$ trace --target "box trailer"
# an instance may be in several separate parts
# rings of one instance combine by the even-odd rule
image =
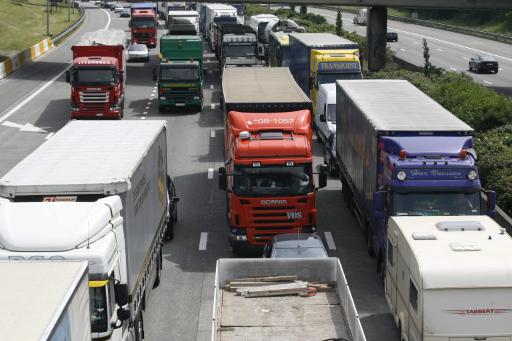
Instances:
[[[473,149],[473,129],[407,81],[403,80],[338,80],[337,85],[336,116],[336,154],[345,201],[350,209],[355,212],[367,233],[369,252],[378,256],[379,271],[383,264],[386,245],[385,234],[388,217],[404,215],[466,215],[495,214],[495,192],[487,192],[489,199],[486,209],[481,202],[481,186],[476,161],[476,154]],[[468,201],[457,206],[450,205],[460,196],[464,196]]]
[[[159,282],[162,258],[161,250],[167,226],[170,221],[169,202],[176,198],[169,198],[170,179],[167,174],[167,138],[165,121],[152,120],[148,121],[72,121],[18,164],[0,180],[0,210],[0,216],[9,217],[0,221],[0,259],[63,259],[86,260],[90,262],[90,280],[96,281],[91,287],[92,299],[98,302],[101,316],[92,319],[93,338],[103,338],[109,334],[115,340],[124,338],[127,333],[134,334],[137,341],[141,337],[140,333],[145,299]],[[111,318],[124,328],[112,328]],[[116,289],[126,295],[110,295]],[[109,308],[118,305],[117,314]],[[118,301],[125,296],[126,300]]]
[[[216,268],[213,313],[212,341],[225,341],[240,340],[255,341],[259,340],[278,341],[283,340],[292,341],[337,340],[366,341],[366,338],[339,258],[294,259],[247,259],[218,259]],[[277,279],[294,278],[308,285],[318,284],[322,289],[313,294],[314,289],[308,287],[309,295],[272,296],[248,297],[236,290],[234,282],[245,280],[254,281],[252,286],[261,280],[267,281]],[[271,284],[270,288],[278,283],[263,282],[259,285]]]
[[[73,261],[12,261],[8,262],[0,262],[0,276],[2,283],[0,294],[1,307],[0,312],[0,340],[9,340],[52,341],[61,340],[84,341],[91,340],[90,325],[88,275],[88,267],[87,262]]]
[[[439,216],[435,217],[390,217],[387,238],[387,248],[385,284],[385,295],[396,323],[400,331],[400,339],[424,341],[463,341],[470,340],[503,341],[512,339],[512,265],[509,261],[512,255],[512,238],[493,220],[487,216]]]

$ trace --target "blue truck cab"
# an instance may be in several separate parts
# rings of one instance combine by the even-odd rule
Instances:
[[[477,155],[473,148],[473,129],[407,81],[401,80],[337,80],[337,120],[336,153],[345,201],[367,232],[369,254],[378,256],[379,270],[384,263],[383,257],[386,249],[387,219],[391,216],[459,216],[489,214],[492,218],[495,214],[496,194],[487,190],[487,202],[482,201],[482,189],[477,167]]]

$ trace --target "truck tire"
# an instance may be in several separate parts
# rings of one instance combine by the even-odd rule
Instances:
[[[142,341],[144,338],[144,331],[143,316],[142,311],[140,311],[135,319],[134,324],[135,337],[135,341]]]

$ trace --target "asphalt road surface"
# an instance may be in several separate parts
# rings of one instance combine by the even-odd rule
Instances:
[[[423,38],[427,40],[431,56],[430,60],[432,64],[450,71],[459,72],[464,72],[483,85],[495,88],[507,94],[512,96],[512,45],[452,32],[411,24],[388,20],[388,31],[398,32],[398,42],[389,42],[388,46],[395,52],[396,56],[414,65],[423,66],[424,62],[422,43]],[[498,61],[500,68],[498,74],[479,74],[468,71],[469,58],[477,54],[490,54],[495,56]],[[354,14],[348,13],[342,13],[344,30],[353,31],[361,35],[366,35],[366,26],[354,25],[353,20]],[[335,24],[336,16],[335,11],[320,8],[308,7],[308,12],[322,15],[327,19],[328,23]]]
[[[156,85],[152,78],[152,69],[158,62],[157,49],[151,50],[150,63],[128,63],[125,120],[162,119],[167,121],[169,170],[175,181],[179,197],[178,222],[175,228],[175,239],[164,246],[164,260],[161,284],[149,297],[144,315],[145,337],[150,341],[173,340],[210,340],[215,262],[219,257],[234,257],[227,241],[228,234],[225,215],[225,193],[218,189],[216,169],[223,164],[223,115],[219,107],[220,89],[218,65],[213,54],[208,52],[205,44],[206,58],[206,77],[204,89],[205,102],[202,112],[180,112],[158,113]],[[85,32],[103,28],[116,28],[128,31],[128,19],[122,19],[112,12],[87,5],[87,20],[76,33],[54,50],[0,82],[0,177],[69,121],[69,104],[70,86],[65,81],[64,72],[71,60],[70,48]],[[386,341],[399,339],[384,297],[382,284],[376,272],[376,261],[368,256],[363,232],[344,204],[339,181],[331,178],[327,188],[320,190],[318,195],[319,221],[322,237],[329,233],[333,239],[328,248],[329,255],[341,258],[368,341]],[[315,142],[315,162],[322,163],[322,146]]]

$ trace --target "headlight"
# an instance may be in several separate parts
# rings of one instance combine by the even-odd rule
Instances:
[[[476,171],[474,170],[472,170],[468,172],[468,179],[471,180],[476,180],[478,176]]]
[[[406,171],[399,171],[397,174],[397,179],[401,181],[404,181],[405,180],[407,176],[405,172]]]
[[[110,107],[110,111],[118,111],[120,110],[120,106],[117,104],[112,104]]]
[[[166,97],[160,97],[160,100],[166,100]]]
[[[201,98],[198,96],[194,96],[193,100],[194,98],[194,100],[198,100]]]
[[[245,235],[236,235],[235,238],[238,241],[247,241],[247,236]]]

